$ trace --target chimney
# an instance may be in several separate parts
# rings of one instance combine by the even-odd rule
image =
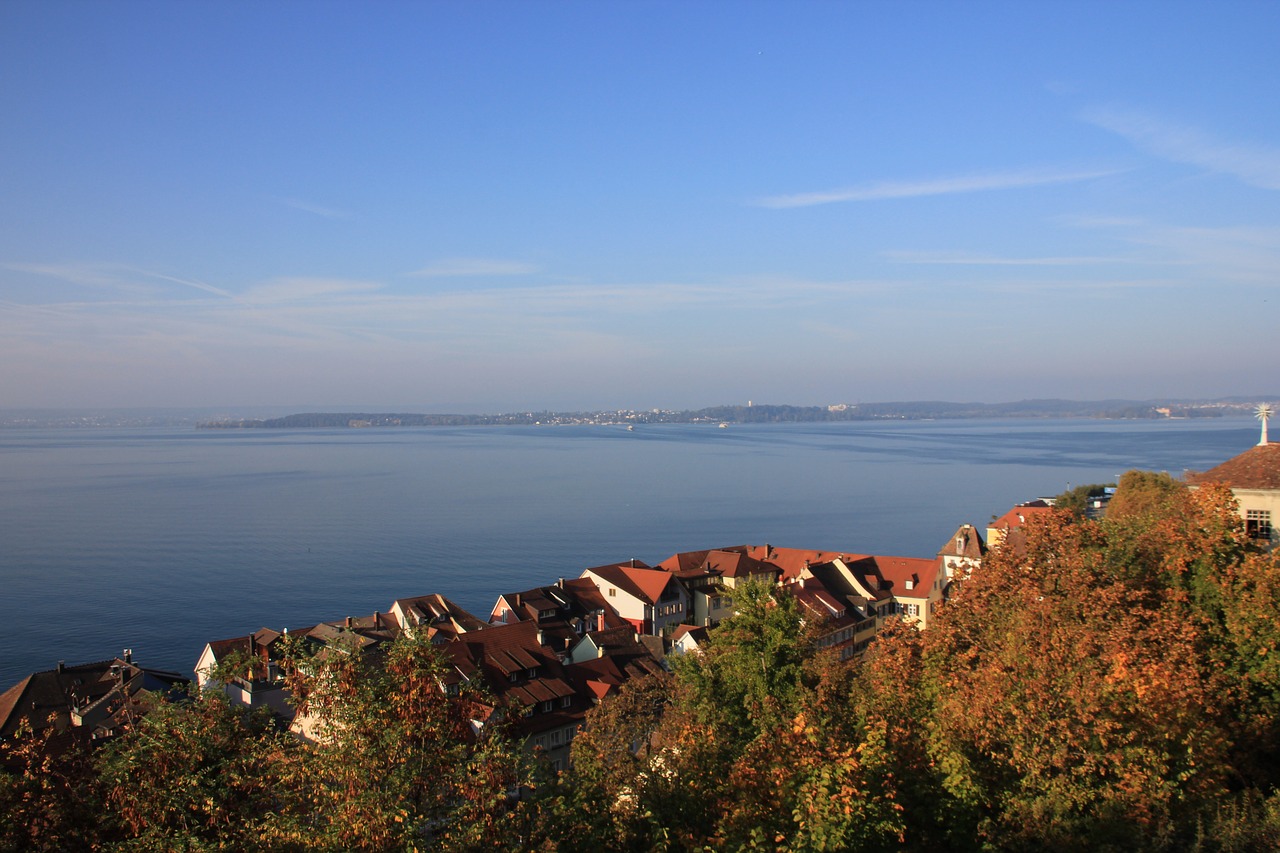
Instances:
[[[353,620],[351,616],[347,616],[344,623],[346,628],[351,628]]]
[[[536,637],[538,645],[543,645],[544,641],[544,635],[543,631],[539,628],[536,633]]]
[[[601,631],[605,630],[605,611],[602,609],[597,612],[597,625],[596,630]]]
[[[61,673],[65,672],[65,660],[59,660],[57,664],[57,672]]]
[[[123,658],[125,663],[132,664],[132,649],[127,648],[123,650]]]
[[[557,580],[557,587],[563,589],[564,585],[564,578],[560,576]]]
[[[380,627],[380,611],[375,611],[373,615],[373,628],[376,632]]]

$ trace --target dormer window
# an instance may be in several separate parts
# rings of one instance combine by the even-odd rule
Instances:
[[[536,667],[530,668],[526,671],[527,678],[532,679],[537,676],[537,671]]]
[[[514,683],[518,681],[520,676],[518,672],[511,672],[508,676],[509,682]]]
[[[542,702],[542,712],[550,712],[553,708],[553,704],[550,700]]]

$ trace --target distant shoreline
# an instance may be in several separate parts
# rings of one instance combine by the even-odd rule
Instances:
[[[1163,419],[1251,416],[1258,402],[1280,400],[1280,394],[1201,400],[1117,400],[1083,401],[1046,399],[999,403],[961,403],[938,401],[858,403],[806,406],[758,404],[707,407],[700,409],[623,409],[576,411],[529,410],[500,413],[414,413],[360,410],[326,410],[282,414],[284,407],[118,408],[72,409],[0,408],[0,429],[74,429],[154,427],[212,429],[387,428],[391,427],[589,425],[806,423],[901,420],[949,420],[1018,418]]]
[[[267,419],[222,419],[198,423],[200,429],[244,429],[377,428],[445,426],[594,425],[807,423],[892,420],[945,420],[997,418],[1178,419],[1249,415],[1253,402],[1219,401],[1166,403],[1147,401],[1103,401],[1087,402],[1042,400],[995,404],[933,402],[848,404],[808,407],[780,405],[719,406],[695,410],[616,410],[581,412],[524,412],[497,414],[436,414],[348,412],[308,412]]]

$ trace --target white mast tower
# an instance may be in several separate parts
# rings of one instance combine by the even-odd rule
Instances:
[[[1261,422],[1261,438],[1258,446],[1264,446],[1268,444],[1268,422],[1273,413],[1273,409],[1270,404],[1264,403],[1258,406],[1255,411],[1255,415]]]

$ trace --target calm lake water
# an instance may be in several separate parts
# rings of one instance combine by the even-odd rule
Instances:
[[[499,594],[578,576],[584,568],[634,557],[653,564],[678,551],[748,543],[918,557],[931,557],[962,522],[981,526],[1016,503],[1086,483],[1113,481],[1124,470],[1203,471],[1256,443],[1257,424],[1245,418],[1172,421],[954,421],[737,426],[547,427],[265,431],[125,430],[0,430],[0,691],[37,669],[107,658],[129,646],[141,664],[190,672],[205,641],[249,633],[261,626],[293,627],[386,609],[396,598],[439,592],[484,616]]]

